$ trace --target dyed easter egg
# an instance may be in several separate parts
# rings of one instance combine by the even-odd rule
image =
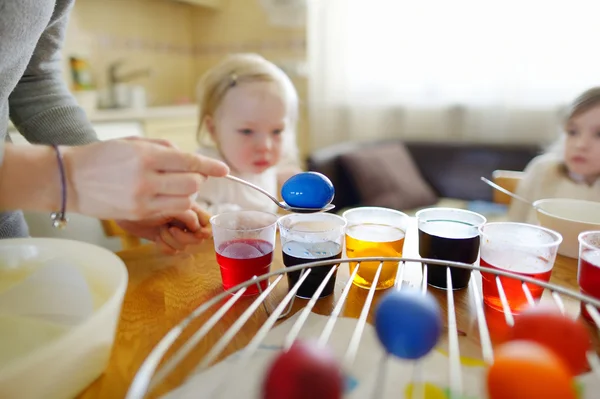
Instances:
[[[553,352],[545,347],[532,341],[511,341],[498,347],[495,352],[494,362],[490,367],[487,374],[487,390],[490,399],[521,399],[544,398],[576,399],[576,390],[573,378],[566,364]]]
[[[375,316],[375,326],[379,339],[388,352],[400,358],[407,359],[418,359],[430,352],[437,342],[442,331],[442,318],[439,306],[434,297],[428,293],[424,295],[420,290],[408,289],[390,292],[382,298],[377,306]]]
[[[343,375],[332,351],[328,348],[311,341],[296,341],[288,351],[282,352],[278,355],[268,369],[262,388],[262,399],[308,399],[341,399],[343,392]]]
[[[325,175],[315,172],[303,172],[290,177],[283,185],[281,191],[281,195],[284,201],[289,205],[293,207],[303,208],[320,209],[331,203],[334,196],[334,188],[332,183]]]
[[[516,317],[514,325],[509,334],[509,340],[530,340],[542,345],[551,350],[565,362],[574,377],[588,370],[588,363],[586,355],[587,351],[591,349],[591,338],[588,330],[582,321],[573,319],[561,313],[558,309],[544,306],[538,306],[526,310]]]

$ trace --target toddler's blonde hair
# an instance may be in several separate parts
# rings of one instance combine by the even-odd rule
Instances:
[[[564,117],[564,125],[573,118],[599,105],[600,105],[600,87],[594,87],[587,90],[578,96],[570,105]]]
[[[562,119],[562,126],[563,134],[560,135],[559,139],[550,146],[547,152],[554,154],[562,158],[564,155],[565,142],[566,138],[564,132],[567,123],[573,118],[595,107],[600,105],[600,87],[594,87],[585,91],[572,101],[563,114]]]
[[[286,132],[283,136],[283,147],[286,152],[295,147],[296,135],[296,127],[298,120],[298,96],[293,84],[288,76],[277,66],[257,54],[243,53],[228,56],[204,74],[199,83],[197,90],[197,94],[199,105],[199,119],[197,135],[197,139],[200,146],[207,146],[217,144],[211,142],[206,126],[206,117],[215,115],[229,89],[244,82],[270,82],[276,84],[280,91],[280,95],[286,104],[288,122],[286,126]]]

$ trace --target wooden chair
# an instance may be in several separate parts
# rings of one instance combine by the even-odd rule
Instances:
[[[133,248],[141,245],[141,241],[139,237],[134,236],[123,229],[113,220],[101,220],[101,222],[104,232],[107,237],[116,237],[120,238],[123,250]]]
[[[524,172],[518,171],[499,170],[495,170],[492,175],[492,179],[495,183],[511,192],[515,192],[519,182],[523,177]],[[498,190],[492,188],[493,192],[493,201],[496,203],[509,205],[511,201],[511,197],[503,193]]]

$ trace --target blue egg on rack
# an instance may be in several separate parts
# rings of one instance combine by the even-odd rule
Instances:
[[[424,356],[434,348],[442,332],[442,320],[440,308],[434,297],[428,293],[424,295],[420,290],[410,289],[405,289],[398,291],[393,291],[384,296],[376,307],[375,322],[376,331],[380,341],[388,352],[400,358],[407,359],[418,359]]]
[[[325,175],[315,172],[303,172],[290,177],[283,185],[281,191],[282,198],[287,204],[293,207],[316,209],[320,209],[330,204],[334,196],[334,188],[332,183]]]

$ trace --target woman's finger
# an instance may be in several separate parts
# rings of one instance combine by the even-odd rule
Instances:
[[[175,144],[170,141],[165,139],[155,138],[149,138],[137,136],[131,136],[123,138],[126,140],[135,141],[140,141],[152,143],[160,145],[166,147],[175,149],[179,149],[178,148]]]
[[[151,156],[151,165],[157,170],[165,172],[185,172],[198,173],[207,176],[222,177],[229,173],[229,169],[227,165],[221,161],[197,154],[188,153],[164,147]]]
[[[174,215],[169,223],[169,227],[177,227],[182,230],[186,230],[190,232],[195,232],[202,227],[201,226],[198,219],[198,215],[192,210],[188,210],[182,213]]]
[[[196,173],[158,173],[152,177],[152,182],[151,182],[153,191],[158,195],[190,196],[195,193],[197,193],[201,185],[206,179],[204,176]]]
[[[174,149],[179,149],[179,147],[170,141],[165,139],[153,138],[146,138],[145,140],[162,146]]]
[[[179,215],[184,213],[189,210],[193,203],[189,196],[179,196],[157,195],[148,200],[147,204],[144,208],[147,214],[143,216],[148,218],[148,215],[154,215],[158,214],[165,215]]]

